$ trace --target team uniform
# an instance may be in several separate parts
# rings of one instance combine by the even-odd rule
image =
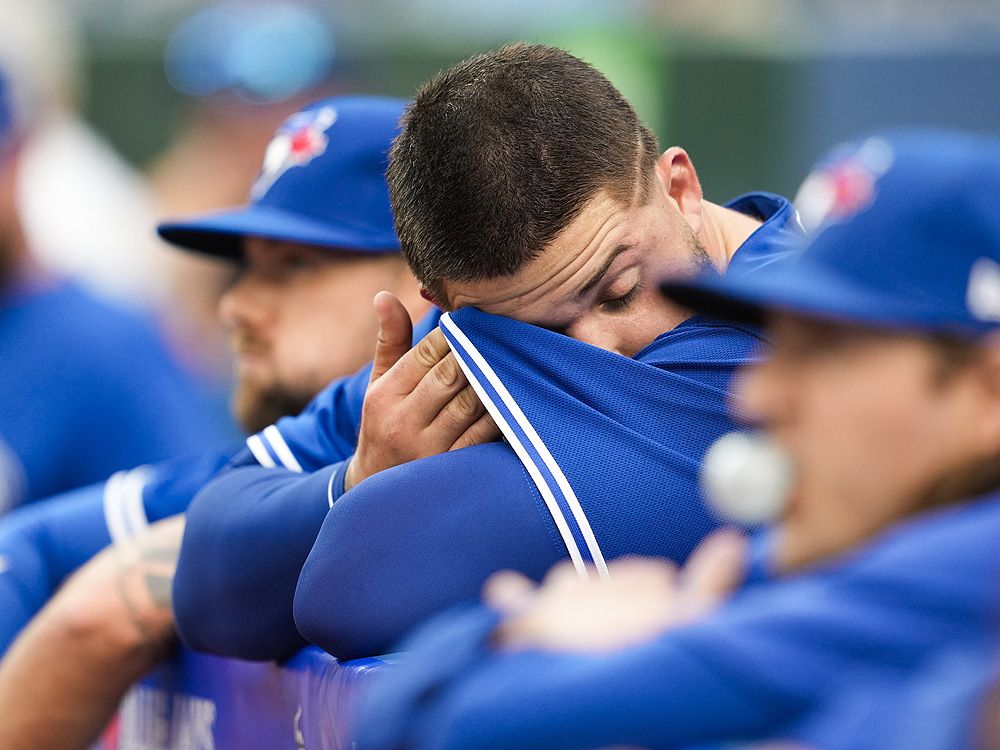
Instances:
[[[228,463],[240,448],[233,445],[203,452],[200,456],[117,472],[105,482],[76,490],[40,503],[17,509],[0,520],[0,600],[5,604],[0,610],[0,657],[5,652],[17,634],[40,609],[69,576],[109,544],[125,541],[144,531],[150,524],[184,511],[199,488]]]
[[[175,582],[174,605],[181,638],[197,649],[247,658],[279,658],[304,643],[296,629],[341,658],[377,653],[430,613],[476,595],[483,580],[496,569],[514,567],[538,578],[555,561],[569,556],[580,568],[635,551],[682,559],[717,522],[698,501],[697,467],[708,443],[733,426],[725,412],[727,384],[734,369],[749,360],[759,339],[751,329],[694,318],[661,336],[632,361],[526,324],[467,309],[442,317],[441,327],[481,398],[504,431],[508,443],[479,446],[403,465],[371,477],[340,499],[345,462],[354,445],[359,417],[347,418],[337,408],[349,401],[341,390],[320,397],[319,415],[284,421],[249,440],[250,453],[269,468],[244,466],[209,483],[192,506]],[[757,192],[729,204],[765,222],[732,258],[730,274],[750,273],[783,252],[799,233],[791,204],[776,196]],[[240,617],[203,617],[207,604]]]
[[[909,508],[868,538],[856,530],[852,548],[782,572],[781,537],[795,532],[796,511],[811,501],[799,496],[788,522],[756,538],[746,582],[732,598],[697,622],[672,629],[642,645],[601,654],[542,651],[498,652],[489,639],[501,617],[479,605],[441,618],[403,645],[410,663],[385,674],[366,697],[356,744],[361,748],[481,749],[507,747],[548,749],[620,746],[663,748],[764,740],[816,748],[972,748],[988,695],[995,692],[1000,642],[997,537],[1000,532],[1000,491],[995,468],[973,450],[951,474],[934,478],[944,489],[950,480],[971,483],[948,497],[911,498]],[[1000,211],[989,197],[1000,191],[1000,141],[926,132],[876,138],[837,152],[817,177],[824,220],[804,250],[756,275],[670,280],[660,286],[666,295],[703,312],[742,322],[758,320],[770,310],[846,328],[891,333],[915,342],[935,333],[964,343],[989,363],[1000,321]],[[844,405],[859,389],[848,373],[840,373],[840,386],[822,370],[822,384]],[[955,390],[911,397],[914,408],[944,411]],[[830,540],[814,532],[798,534],[799,553],[817,555]],[[959,370],[957,390],[974,381],[978,389],[987,369]],[[996,450],[995,438],[985,443],[983,420],[973,427],[983,450]],[[802,475],[825,465],[800,458]],[[797,376],[788,358],[778,378]],[[802,369],[826,364],[803,354]],[[805,429],[814,417],[807,407],[799,417]],[[795,417],[781,426],[797,436]],[[995,411],[993,394],[980,403]],[[920,436],[932,447],[935,430]]]
[[[227,427],[209,416],[195,382],[170,358],[153,326],[138,315],[103,303],[71,282],[43,278],[22,280],[0,297],[0,348],[5,354],[0,373],[0,496],[0,511],[98,481],[119,470],[201,450],[227,435]]]
[[[465,610],[437,620],[400,647],[408,653],[406,662],[373,686],[359,724],[358,748],[412,747],[430,750],[472,748],[576,748],[624,745],[663,749],[738,740],[781,739],[824,748],[903,746],[874,740],[891,740],[915,718],[908,709],[925,703],[935,675],[949,674],[954,692],[976,697],[996,671],[996,626],[1000,600],[995,584],[1000,566],[993,541],[1000,532],[1000,493],[903,523],[869,544],[805,573],[783,579],[760,574],[713,616],[637,647],[600,655],[559,654],[535,651],[497,655],[487,643],[499,616],[483,607]],[[949,747],[927,744],[927,738],[912,747]],[[939,725],[938,735],[955,736]]]
[[[332,248],[330,252],[399,253],[384,176],[388,151],[405,101],[379,97],[340,97],[311,104],[285,121],[269,145],[248,206],[162,224],[157,230],[165,240],[194,251],[236,260],[242,257],[243,237],[250,235]],[[0,654],[70,574],[108,544],[134,537],[154,522],[185,511],[194,495],[207,481],[246,450],[245,445],[217,445],[211,431],[192,422],[181,431],[201,451],[193,458],[118,472],[105,482],[0,518]],[[173,432],[135,419],[134,411],[151,399],[160,411],[179,421],[198,408],[193,397],[179,402],[160,385],[170,374],[158,353],[137,343],[111,351],[94,345],[82,335],[40,345],[25,341],[19,317],[0,309],[0,341],[9,328],[21,337],[11,340],[10,361],[46,357],[66,370],[68,355],[86,347],[90,358],[128,372],[142,392],[119,394],[121,400],[105,406],[103,394],[60,395],[45,402],[60,406],[51,433],[66,437],[73,454],[63,461],[69,468],[89,461],[99,468],[87,475],[91,482],[108,476],[116,467],[131,466],[163,457],[141,452],[145,445],[172,438]],[[370,370],[366,369],[334,382],[326,392],[337,395],[333,407],[342,419],[357,420]],[[118,414],[128,415],[135,458],[115,464],[112,446],[92,434],[93,425],[118,421]],[[76,333],[98,326],[85,303],[74,302]],[[69,434],[66,425],[74,409],[89,416],[80,435]],[[330,402],[311,403],[305,410],[306,415],[331,408]],[[419,337],[437,323],[435,318],[416,331]],[[70,385],[82,372],[70,370],[64,377]],[[62,292],[62,296],[75,300],[79,292]],[[5,455],[0,443],[0,480]],[[0,388],[9,373],[1,369]]]

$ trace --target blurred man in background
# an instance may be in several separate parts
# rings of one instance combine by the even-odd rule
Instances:
[[[821,171],[827,183],[823,223],[803,254],[751,277],[669,281],[663,289],[674,300],[720,317],[765,323],[774,343],[767,360],[749,369],[737,387],[739,410],[768,431],[781,449],[743,464],[752,472],[723,487],[737,504],[756,486],[787,503],[780,521],[749,558],[738,535],[711,538],[681,573],[660,563],[625,562],[620,579],[587,588],[559,570],[539,590],[520,576],[496,579],[489,589],[493,610],[467,611],[428,627],[414,642],[412,663],[371,692],[359,745],[364,748],[568,748],[606,746],[668,747],[769,738],[821,747],[976,747],[976,708],[996,669],[999,607],[997,538],[1000,533],[1000,209],[1000,142],[951,134],[932,133],[876,138],[837,153]],[[730,588],[746,573],[747,581],[727,602]]]
[[[385,160],[403,106],[399,100],[356,97],[320,101],[289,119],[273,140],[250,206],[161,226],[165,239],[192,250],[241,262],[241,277],[222,299],[218,314],[231,333],[238,369],[232,409],[248,431],[266,426],[283,414],[298,412],[328,381],[352,372],[367,360],[378,325],[369,301],[380,290],[392,290],[418,317],[427,307],[398,251],[384,178]],[[127,687],[165,655],[173,639],[170,584],[184,519],[177,517],[160,521],[141,534],[106,551],[70,581],[14,645],[0,666],[0,745],[7,747],[83,747],[104,726]],[[180,467],[159,467],[160,474],[184,470]]]

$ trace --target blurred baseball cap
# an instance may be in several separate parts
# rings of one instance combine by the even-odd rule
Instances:
[[[272,239],[372,253],[399,252],[400,246],[395,233],[385,176],[391,144],[399,130],[399,120],[406,102],[400,99],[352,95],[318,101],[291,116],[281,125],[265,150],[263,164],[246,206],[164,223],[156,228],[161,237],[171,243],[200,253],[228,257],[242,257],[242,239],[248,235]]]
[[[1000,328],[1000,140],[948,131],[908,131],[876,136],[830,151],[804,183],[796,202],[815,229],[806,235],[800,252],[739,278],[708,274],[691,279],[668,279],[660,286],[665,295],[685,306],[714,317],[761,324],[765,310],[786,312],[821,319],[879,328],[938,333],[973,338]]]

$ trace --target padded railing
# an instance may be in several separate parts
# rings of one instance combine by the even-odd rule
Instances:
[[[173,658],[132,689],[123,702],[119,715],[97,746],[103,750],[297,750],[349,750],[352,719],[360,684],[385,662],[378,659],[364,659],[343,664],[318,649],[307,647],[283,664],[238,661],[195,653],[182,648]]]

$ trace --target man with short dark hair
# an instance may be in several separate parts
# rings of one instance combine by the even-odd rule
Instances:
[[[638,551],[682,559],[718,521],[697,499],[697,464],[710,441],[732,426],[725,412],[725,387],[733,368],[747,359],[758,338],[752,330],[696,319],[660,297],[655,284],[666,271],[690,275],[708,263],[732,273],[748,273],[780,252],[797,232],[796,214],[786,200],[764,193],[748,194],[725,207],[706,202],[688,154],[675,146],[654,159],[655,142],[630,107],[599,72],[563,51],[535,45],[515,45],[462,62],[425,85],[408,111],[390,157],[390,189],[401,245],[428,293],[446,310],[441,329],[410,355],[380,347],[357,435],[345,435],[334,419],[337,391],[319,397],[320,411],[303,419],[286,420],[255,437],[255,455],[285,468],[281,471],[251,466],[233,469],[206,486],[191,508],[174,590],[181,635],[196,648],[256,659],[282,655],[299,642],[295,628],[339,657],[366,656],[388,647],[407,627],[450,604],[474,596],[489,573],[509,566],[535,577],[566,556],[583,576],[592,562],[601,576],[609,559]],[[460,369],[508,441],[432,456],[410,411],[420,408],[422,382],[407,373],[440,358],[442,382]],[[321,530],[303,524],[296,538],[282,537],[282,561],[260,561],[253,551],[291,511],[321,503],[329,508]],[[405,341],[405,317],[390,295],[380,298],[383,338]],[[329,447],[356,439],[352,460],[330,467]],[[277,605],[297,583],[294,618]],[[201,614],[210,606],[231,614],[210,621]]]
[[[1000,553],[1000,292],[1000,141],[973,136],[934,132],[893,134],[841,148],[817,171],[825,220],[798,255],[747,278],[670,279],[662,290],[674,299],[723,318],[765,323],[774,343],[767,358],[747,369],[736,388],[741,411],[771,436],[773,447],[719,466],[721,495],[738,501],[757,487],[781,517],[749,550],[731,535],[711,539],[681,574],[659,561],[623,561],[623,575],[602,586],[580,586],[567,570],[555,570],[540,589],[518,575],[492,581],[491,609],[455,611],[409,642],[409,663],[370,693],[357,744],[364,748],[475,748],[684,747],[749,742],[824,748],[978,747],[976,714],[997,671]],[[852,174],[851,184],[833,191],[838,172]]]

